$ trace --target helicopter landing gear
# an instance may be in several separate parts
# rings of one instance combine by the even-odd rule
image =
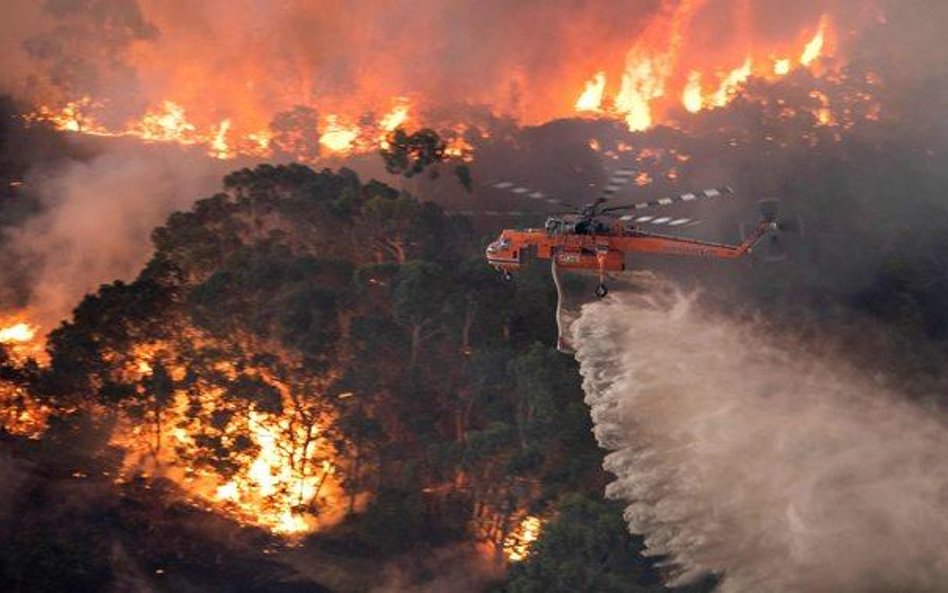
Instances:
[[[513,277],[513,276],[510,271],[506,270],[502,270],[502,278],[506,281],[511,281]]]
[[[604,283],[600,283],[596,288],[595,293],[598,298],[604,298],[608,294],[608,290]]]

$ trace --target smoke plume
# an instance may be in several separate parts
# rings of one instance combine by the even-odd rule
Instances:
[[[779,336],[769,335],[761,325],[716,317],[670,285],[643,274],[636,281],[647,291],[623,294],[586,306],[574,329],[587,403],[591,406],[597,440],[609,451],[604,467],[617,476],[606,495],[629,502],[625,514],[632,532],[644,535],[649,555],[666,556],[673,567],[671,582],[684,583],[708,571],[722,575],[721,592],[944,591],[948,581],[948,465],[942,453],[948,448],[948,430],[941,415],[905,401],[866,369],[853,368]]]
[[[95,290],[99,284],[119,279],[132,280],[151,253],[150,232],[172,212],[186,206],[215,187],[223,165],[184,150],[140,148],[123,152],[109,152],[87,161],[69,161],[34,169],[28,178],[28,184],[41,203],[42,211],[18,227],[9,229],[0,258],[11,277],[21,277],[33,320],[49,330],[66,316],[85,294]]]

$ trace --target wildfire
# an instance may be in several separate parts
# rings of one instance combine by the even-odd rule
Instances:
[[[203,127],[192,121],[183,105],[173,100],[164,100],[156,107],[147,111],[140,119],[128,121],[123,127],[112,129],[99,123],[95,114],[106,109],[103,104],[84,96],[81,100],[69,102],[59,108],[42,106],[25,118],[31,122],[46,122],[63,131],[107,137],[134,137],[150,143],[171,143],[202,146],[208,155],[222,160],[242,156],[265,158],[273,155],[273,132],[266,130],[241,132],[238,122],[229,117]],[[330,153],[346,154],[372,151],[383,145],[388,132],[406,124],[410,119],[410,102],[404,96],[393,99],[394,107],[375,122],[351,123],[341,115],[327,114],[318,125],[319,129],[299,130],[299,133],[318,133],[319,144]],[[301,155],[296,155],[302,160],[307,160]]]
[[[807,43],[800,57],[800,64],[804,66],[809,66],[821,56],[824,47],[827,24],[827,17],[823,16],[821,19],[818,30],[814,37]]]
[[[729,72],[722,80],[717,90],[712,96],[710,102],[714,107],[721,107],[727,104],[742,85],[748,80],[752,73],[752,61],[749,56],[744,61],[743,65]]]
[[[696,113],[702,109],[704,105],[704,99],[702,95],[701,82],[701,72],[694,71],[689,74],[688,82],[683,92],[682,100],[683,104],[688,111],[692,113]]]
[[[603,98],[608,88],[606,71],[599,71],[586,84],[575,103],[576,112],[607,112],[625,119],[630,131],[640,131],[652,127],[668,107],[667,93],[681,65],[680,45],[683,32],[695,9],[702,3],[683,2],[666,21],[658,21],[643,35],[648,42],[639,43],[626,54],[626,65],[621,75],[619,87],[610,106],[605,108]],[[778,78],[789,74],[795,65],[791,58],[777,58],[755,59],[753,55],[748,55],[740,66],[730,70],[709,72],[696,69],[690,69],[678,96],[683,107],[691,113],[727,105],[753,75],[768,79]],[[829,18],[824,15],[815,34],[800,50],[797,67],[811,68],[822,56],[826,48],[826,38],[829,28]],[[660,34],[667,40],[664,49],[651,38]]]
[[[261,369],[237,371],[233,364],[222,360],[213,365],[213,372],[229,378],[230,383],[245,381],[280,399],[279,411],[242,400],[224,387],[205,384],[200,380],[184,388],[189,371],[184,365],[166,369],[175,385],[168,401],[144,397],[144,416],[135,413],[122,422],[113,436],[113,442],[128,451],[122,479],[143,471],[157,472],[174,481],[198,501],[241,522],[285,535],[306,533],[340,520],[343,512],[341,485],[333,459],[336,452],[325,430],[334,420],[329,410],[311,408],[301,403],[306,399]],[[137,380],[138,384],[154,383],[161,361],[173,354],[167,345],[152,344],[138,347],[129,363],[127,380]]]
[[[534,542],[539,538],[542,530],[543,523],[540,518],[533,516],[525,516],[517,526],[507,537],[503,543],[503,549],[505,557],[511,562],[519,562],[526,559]]]
[[[40,107],[26,119],[47,122],[63,131],[102,136],[139,138],[144,141],[198,146],[214,158],[289,156],[310,164],[322,156],[373,152],[385,146],[386,133],[410,123],[446,132],[460,125],[436,98],[403,84],[387,86],[392,80],[381,73],[360,76],[350,94],[342,95],[321,89],[303,75],[300,84],[274,86],[270,70],[264,76],[252,55],[241,58],[233,79],[221,79],[199,61],[184,68],[170,62],[157,43],[130,57],[142,76],[163,90],[143,101],[145,108],[136,114],[120,112],[127,105],[110,97],[69,97]],[[499,107],[490,115],[537,124],[574,113],[599,114],[624,120],[632,131],[644,130],[677,116],[679,106],[692,113],[727,105],[753,76],[772,81],[800,68],[816,68],[832,43],[833,32],[828,14],[802,31],[795,42],[772,42],[758,36],[746,36],[736,62],[734,40],[723,41],[719,59],[706,44],[697,48],[694,40],[705,34],[703,17],[710,11],[707,0],[662,1],[630,45],[603,44],[605,55],[583,54],[582,66],[565,63],[559,76],[532,82],[519,67],[503,94],[518,97],[514,111]],[[449,156],[469,159],[473,148],[461,137],[446,138]],[[547,92],[542,96],[525,96],[523,85]],[[464,98],[474,104],[490,103],[487,96]],[[498,92],[484,86],[484,93],[494,93],[498,103],[504,103]],[[163,39],[179,44],[185,41],[170,36]]]
[[[326,130],[322,135],[319,140],[322,145],[335,152],[343,153],[349,151],[359,136],[359,130],[357,126],[341,124],[337,116],[331,116],[327,119]]]
[[[36,332],[36,328],[28,323],[22,322],[4,328],[0,328],[0,344],[20,344],[28,342],[34,339]]]
[[[594,78],[586,83],[586,88],[575,104],[575,109],[580,112],[596,112],[601,111],[601,105],[606,84],[606,77],[605,72],[601,71],[595,74]]]
[[[784,58],[786,59],[779,59],[774,62],[774,74],[778,76],[783,76],[789,73],[792,67],[792,63],[790,59]]]
[[[45,430],[50,411],[47,406],[39,402],[20,385],[0,379],[0,427],[10,433],[37,439]],[[0,346],[11,356],[13,363],[21,363],[30,358],[42,361],[44,352],[43,340],[38,337],[38,327],[24,320],[24,315],[0,320]]]
[[[45,341],[39,332],[39,326],[31,322],[30,313],[28,311],[18,313],[12,316],[0,316],[0,343],[16,362],[23,362],[29,357],[44,363],[45,357]]]

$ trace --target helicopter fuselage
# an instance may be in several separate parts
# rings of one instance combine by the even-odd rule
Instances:
[[[772,224],[763,220],[741,244],[731,245],[645,232],[617,221],[609,225],[595,218],[581,217],[571,221],[569,217],[557,218],[550,217],[544,229],[505,229],[497,239],[488,246],[485,255],[488,263],[496,269],[507,274],[521,268],[525,252],[531,252],[540,259],[554,259],[561,267],[590,269],[602,271],[621,271],[625,269],[625,254],[630,253],[647,253],[723,259],[736,259],[749,252],[752,246],[772,228]]]

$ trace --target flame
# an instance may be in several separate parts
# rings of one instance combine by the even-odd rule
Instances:
[[[184,108],[172,101],[163,101],[161,109],[147,113],[139,123],[139,128],[136,135],[146,141],[165,142],[173,141],[183,144],[193,144],[199,141],[197,134],[197,128],[187,120]]]
[[[380,132],[377,138],[379,148],[386,149],[389,147],[388,139],[389,133],[405,125],[409,117],[409,105],[406,99],[400,98],[394,107],[380,119],[378,125]]]
[[[581,112],[600,112],[606,84],[606,76],[604,71],[600,71],[595,74],[592,80],[588,81],[585,89],[575,103],[575,110]]]
[[[744,61],[743,65],[729,72],[722,80],[717,90],[710,99],[710,103],[717,107],[725,106],[749,78],[752,73],[752,59],[748,56]]]
[[[408,119],[410,106],[406,99],[401,98],[389,113],[383,116],[379,121],[379,128],[384,132],[390,132],[404,125]]]
[[[175,482],[193,497],[195,502],[220,512],[242,523],[267,529],[277,534],[291,536],[310,532],[341,520],[346,507],[334,459],[336,452],[327,432],[335,417],[326,409],[308,408],[300,402],[320,400],[303,396],[262,369],[250,369],[221,360],[212,365],[216,373],[234,380],[241,374],[249,373],[279,390],[283,412],[268,411],[230,396],[226,388],[194,382],[191,388],[176,388],[169,403],[160,409],[149,403],[144,418],[141,413],[122,419],[111,441],[127,451],[121,480],[143,472],[158,473]],[[158,361],[174,359],[174,349],[167,344],[141,344],[135,347],[128,363],[125,380],[140,383],[154,374]],[[168,369],[174,381],[183,382],[190,372],[186,367],[172,365]],[[208,454],[220,458],[210,462]]]
[[[642,57],[644,58],[631,60],[622,76],[620,91],[615,99],[615,107],[618,112],[625,114],[626,123],[631,131],[641,131],[652,127],[653,120],[650,103],[654,100],[664,95],[664,81],[667,75],[667,66],[661,57]]]
[[[0,380],[0,428],[11,434],[36,439],[40,438],[46,430],[48,419],[52,410],[46,405],[40,402],[22,387]]]
[[[0,344],[20,344],[29,342],[33,340],[36,334],[36,327],[24,322],[20,322],[8,327],[0,328]]]
[[[331,151],[338,153],[345,153],[350,151],[360,134],[359,128],[355,126],[342,124],[337,116],[333,115],[327,118],[326,126],[326,130],[320,137],[319,142]]]
[[[824,46],[826,30],[828,25],[828,18],[824,15],[821,19],[819,27],[817,32],[814,36],[806,45],[800,57],[800,64],[806,67],[810,65],[821,57]]]
[[[684,59],[681,54],[682,38],[695,11],[703,6],[703,2],[685,2],[678,5],[666,19],[653,22],[643,35],[643,39],[627,53],[619,89],[610,107],[606,109],[610,114],[623,117],[631,131],[647,130],[660,120],[666,109],[668,92],[677,76],[677,72]],[[755,71],[755,55],[748,54],[741,65],[722,74],[717,70],[690,69],[678,95],[684,108],[691,113],[727,105],[754,74],[765,79],[786,76],[795,64],[790,58],[773,59],[772,54],[761,55],[758,62],[762,65]],[[604,70],[600,70],[591,80],[587,81],[574,106],[576,112],[603,111],[603,97],[609,84]],[[800,49],[800,67],[810,67],[821,57],[826,45],[825,40],[830,27],[828,16],[822,15],[816,34]],[[719,82],[707,93],[701,82],[715,77]],[[663,45],[655,40],[660,37],[665,40]]]
[[[256,524],[268,527],[276,533],[294,534],[312,531],[315,525],[312,519],[300,508],[317,497],[326,479],[335,473],[335,466],[327,460],[322,461],[317,471],[299,473],[293,468],[298,468],[308,453],[305,449],[296,455],[288,454],[279,444],[286,433],[293,431],[290,419],[259,412],[251,411],[249,415],[248,428],[259,451],[244,472],[240,472],[232,479],[216,488],[213,497],[216,501],[233,505],[242,517],[248,518]],[[295,434],[298,439],[304,435]],[[272,504],[260,504],[265,501]]]
[[[49,407],[39,401],[22,386],[0,379],[0,427],[12,434],[38,439],[46,429],[47,421],[51,411]],[[0,317],[0,343],[14,363],[21,364],[30,359],[45,363],[44,339],[39,335],[39,327],[28,321],[28,313],[21,313],[11,317]]]
[[[685,108],[691,113],[695,113],[701,110],[704,105],[704,99],[702,95],[701,80],[701,73],[697,71],[692,71],[689,75],[688,82],[683,92],[682,101]]]
[[[778,76],[783,76],[789,73],[791,69],[792,65],[791,61],[788,57],[783,59],[779,59],[774,62],[774,74]]]
[[[215,134],[211,143],[211,150],[210,154],[216,158],[224,160],[234,157],[234,155],[227,142],[227,135],[231,127],[231,123],[229,119],[225,119],[220,124]]]
[[[127,57],[143,80],[143,88],[156,89],[136,114],[118,114],[128,104],[110,97],[70,97],[38,107],[27,119],[48,122],[63,131],[198,146],[214,158],[293,156],[304,162],[315,162],[320,154],[341,155],[372,152],[385,146],[387,132],[410,123],[446,132],[465,122],[449,114],[437,96],[426,97],[368,62],[345,93],[333,93],[311,79],[313,75],[301,68],[298,81],[281,80],[251,52],[234,59],[234,69],[225,77],[210,67],[211,60],[175,60],[169,56],[191,56],[193,41],[176,35],[173,19],[156,8],[158,23],[170,32],[159,42],[146,44]],[[721,49],[695,45],[707,32],[703,18],[711,12],[708,0],[656,1],[654,12],[632,44],[619,40],[608,41],[565,59],[557,76],[527,77],[522,65],[496,76],[507,80],[498,86],[493,83],[460,102],[508,104],[506,97],[517,97],[514,107],[498,107],[491,117],[514,118],[534,125],[573,113],[595,114],[624,119],[631,130],[644,130],[677,116],[679,102],[689,113],[727,105],[752,75],[768,79],[788,75],[795,67],[808,68],[817,64],[833,38],[828,14],[821,16],[817,26],[810,25],[792,45],[752,35],[739,35],[745,62],[733,69],[734,43],[721,43]],[[449,156],[468,160],[473,150],[470,140],[455,136],[447,139]],[[296,133],[313,141],[294,144],[281,138],[295,133],[277,122],[300,126]],[[298,110],[310,112],[310,119],[279,119]],[[163,43],[173,44],[174,53],[161,52]],[[739,21],[746,17],[738,6],[734,18]]]
[[[27,309],[14,314],[0,315],[0,345],[5,346],[7,352],[12,358],[14,362],[22,363],[31,358],[40,363],[46,363],[45,338],[41,333],[40,325],[33,323],[33,313]]]
[[[540,518],[533,516],[527,516],[522,519],[518,525],[506,538],[503,543],[503,549],[505,557],[511,562],[519,562],[526,559],[534,542],[539,538],[544,524]]]

